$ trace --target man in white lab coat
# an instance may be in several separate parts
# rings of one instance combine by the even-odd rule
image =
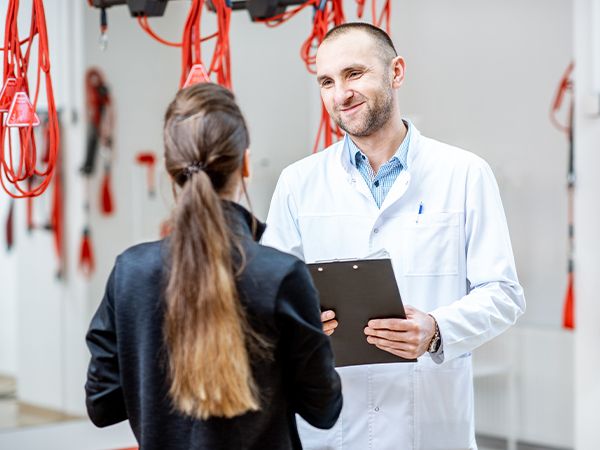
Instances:
[[[304,423],[298,424],[305,449],[395,450],[400,449],[475,449],[471,351],[509,328],[525,310],[525,299],[517,278],[507,225],[496,182],[487,163],[473,154],[420,135],[416,127],[401,117],[397,94],[404,78],[404,60],[397,55],[392,42],[384,31],[366,24],[345,24],[329,32],[317,52],[317,77],[323,101],[330,115],[347,134],[342,141],[283,170],[273,197],[263,243],[292,253],[307,261],[364,257],[383,248],[390,254],[397,282],[407,310],[407,320],[393,318],[370,321],[364,332],[369,343],[403,358],[418,358],[418,362],[359,366],[340,368],[344,399],[343,413],[332,431],[317,430]],[[338,325],[331,310],[323,313],[324,330],[330,335]]]

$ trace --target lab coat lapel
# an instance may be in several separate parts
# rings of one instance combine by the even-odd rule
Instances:
[[[338,143],[337,151],[339,152],[335,159],[340,163],[342,169],[343,176],[347,183],[349,183],[352,188],[366,199],[366,200],[373,208],[377,209],[377,206],[371,192],[364,179],[356,167],[350,163],[347,148],[344,139]]]

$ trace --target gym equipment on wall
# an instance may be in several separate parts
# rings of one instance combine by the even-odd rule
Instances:
[[[54,98],[50,71],[49,46],[44,9],[42,0],[32,0],[32,15],[29,35],[23,39],[19,36],[18,25],[19,0],[8,0],[7,7],[3,48],[3,78],[0,96],[0,183],[7,194],[14,198],[22,198],[39,196],[46,190],[52,179],[58,158],[59,140],[58,118]],[[48,121],[48,157],[44,168],[39,168],[36,145],[33,128],[40,123],[36,110],[42,79],[45,85]],[[37,37],[37,79],[32,90],[34,96],[30,98],[30,88],[28,74],[31,52]]]

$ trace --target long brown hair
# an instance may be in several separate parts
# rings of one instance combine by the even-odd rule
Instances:
[[[202,83],[186,88],[178,93],[166,112],[164,131],[166,169],[180,189],[172,219],[172,229],[170,239],[170,269],[166,291],[166,311],[164,333],[169,362],[170,388],[169,393],[176,410],[196,418],[221,417],[232,417],[260,408],[250,365],[248,340],[253,336],[239,301],[232,254],[236,246],[236,239],[226,222],[220,197],[236,185],[235,176],[241,176],[244,153],[250,144],[246,124],[232,93],[224,88],[212,83]]]

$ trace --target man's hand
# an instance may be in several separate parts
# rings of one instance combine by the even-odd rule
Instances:
[[[335,316],[335,312],[331,310],[326,310],[321,313],[321,320],[323,323],[323,330],[327,335],[331,335],[334,331],[338,324],[337,320],[334,320]]]
[[[400,357],[408,359],[418,358],[426,352],[431,340],[435,333],[435,321],[433,317],[411,306],[406,305],[405,308],[407,319],[399,319],[395,318],[385,319],[371,319],[364,331],[367,336],[367,342],[381,349]]]

